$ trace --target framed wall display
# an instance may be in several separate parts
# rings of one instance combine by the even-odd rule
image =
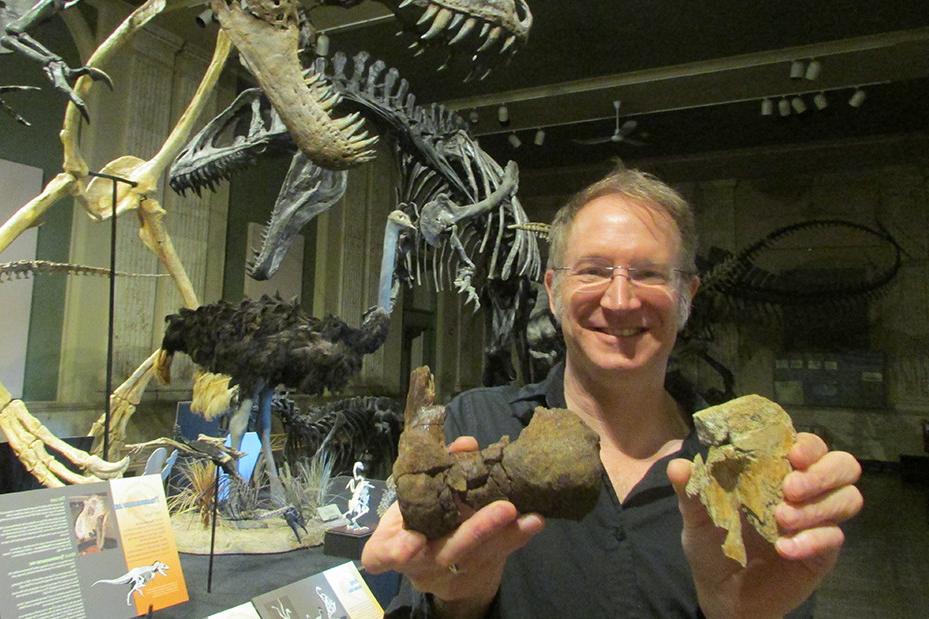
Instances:
[[[4,318],[0,323],[0,341],[4,342],[4,353],[0,358],[0,380],[15,398],[22,398],[33,285],[33,278],[13,279],[0,286],[0,305],[3,309]],[[6,160],[0,159],[0,221],[5,221],[42,190],[43,171],[38,168]],[[0,257],[1,263],[35,259],[38,233],[36,228],[31,228],[17,237]]]

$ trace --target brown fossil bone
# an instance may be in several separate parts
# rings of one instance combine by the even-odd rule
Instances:
[[[686,489],[689,496],[699,496],[715,524],[727,531],[723,546],[724,555],[746,566],[746,553],[742,537],[740,513],[769,542],[774,543],[779,533],[773,511],[783,498],[782,485],[784,477],[792,470],[786,455],[797,438],[789,415],[778,404],[758,395],[749,395],[700,411],[693,416],[701,443],[710,446],[705,464],[699,453],[694,459],[693,473]]]
[[[600,491],[602,468],[599,457],[599,437],[574,414],[564,409],[537,408],[530,423],[512,443],[508,436],[478,452],[448,453],[444,439],[444,407],[435,405],[434,379],[426,366],[412,372],[405,412],[405,428],[399,443],[399,455],[393,469],[399,503],[406,527],[423,533],[432,540],[456,529],[461,518],[460,505],[478,509],[498,499],[510,500],[521,513],[536,512],[548,517],[580,519],[594,507]]]

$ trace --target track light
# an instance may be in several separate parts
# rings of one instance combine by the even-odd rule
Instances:
[[[848,101],[849,105],[854,108],[860,108],[864,102],[866,98],[866,92],[859,87],[858,86]]]
[[[799,60],[795,60],[791,62],[789,75],[791,79],[801,79],[804,75],[805,71],[805,67],[803,61]]]
[[[316,55],[322,57],[327,56],[329,52],[330,41],[328,36],[322,31],[317,37],[316,41],[315,50]]]
[[[508,124],[509,120],[509,114],[506,105],[500,105],[497,111],[497,117],[500,124],[504,125]]]
[[[761,116],[769,116],[773,115],[774,106],[773,105],[773,101],[769,98],[764,98],[761,102]]]
[[[778,105],[778,109],[781,117],[785,117],[790,115],[791,111],[791,107],[790,103],[786,97],[784,97],[779,100]]]
[[[537,146],[542,146],[545,140],[546,134],[544,130],[540,128],[536,132],[534,136],[533,143]]]
[[[514,149],[518,149],[522,145],[522,141],[520,139],[515,133],[510,133],[507,139],[510,144]]]
[[[828,100],[824,92],[820,92],[814,96],[813,101],[816,108],[821,111],[827,108],[829,104]]]
[[[201,28],[205,28],[214,21],[214,15],[211,9],[207,8],[198,14],[195,19],[196,24]]]
[[[822,64],[819,60],[813,59],[807,66],[805,71],[804,76],[806,80],[812,81],[816,80],[820,76],[822,68]]]
[[[469,114],[469,120],[472,125],[478,124],[480,119],[478,111],[476,109],[472,109]]]
[[[803,99],[799,95],[793,97],[790,102],[793,109],[796,113],[801,114],[803,113],[808,109]]]

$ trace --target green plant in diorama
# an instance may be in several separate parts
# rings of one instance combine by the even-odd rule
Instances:
[[[285,463],[282,469],[281,480],[284,487],[286,499],[289,504],[298,506],[302,513],[314,515],[317,508],[325,503],[325,496],[332,474],[332,458],[322,452],[318,452],[310,461],[300,460],[295,464],[296,473],[293,472],[289,463]]]

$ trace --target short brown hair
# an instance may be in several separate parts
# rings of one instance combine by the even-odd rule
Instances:
[[[549,250],[548,267],[559,266],[564,256],[567,238],[574,220],[580,210],[594,199],[608,195],[619,194],[643,203],[647,207],[652,206],[671,217],[677,227],[681,243],[679,250],[678,267],[685,271],[696,273],[696,260],[697,238],[694,214],[689,204],[678,192],[651,174],[625,167],[621,162],[612,171],[602,178],[574,195],[555,215],[549,233]]]

